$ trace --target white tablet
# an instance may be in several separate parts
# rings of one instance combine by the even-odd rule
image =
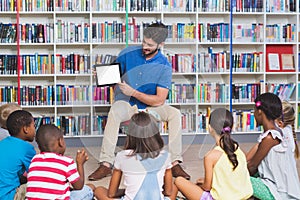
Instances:
[[[121,82],[121,68],[119,63],[113,63],[109,64],[98,64],[94,65],[96,72],[97,82],[96,80],[97,86],[104,86],[113,85],[117,83]]]

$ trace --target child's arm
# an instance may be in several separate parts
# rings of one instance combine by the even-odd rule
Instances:
[[[172,185],[173,185],[172,181],[173,181],[172,177],[172,173],[171,168],[170,169],[166,169],[164,179],[164,189],[163,194],[166,196],[170,196],[172,193],[172,188],[173,190]]]
[[[246,160],[249,161],[252,157],[253,159],[253,157],[257,151],[258,147],[258,143],[256,144],[250,149],[248,153],[246,153]]]
[[[112,175],[109,186],[108,191],[108,197],[111,198],[115,198],[123,196],[125,194],[125,190],[123,189],[119,189],[119,186],[121,181],[122,175],[122,171],[118,169],[114,169]]]
[[[249,159],[247,165],[250,175],[254,175],[257,171],[258,166],[268,153],[270,149],[274,146],[278,145],[280,142],[281,141],[277,138],[273,139],[274,138],[270,135],[272,134],[268,134],[259,144],[256,152],[250,160]]]
[[[75,190],[81,190],[84,185],[84,177],[85,179],[84,172],[84,163],[88,160],[88,156],[84,149],[77,151],[76,162],[77,166],[77,170],[79,174],[80,178],[74,183],[72,185]]]
[[[200,184],[200,187],[205,191],[209,191],[211,190],[213,174],[213,168],[216,162],[220,157],[222,153],[221,152],[216,150],[213,150],[208,153],[207,154],[204,158],[204,180],[202,184]]]

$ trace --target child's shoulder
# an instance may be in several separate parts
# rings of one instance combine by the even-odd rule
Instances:
[[[221,147],[217,146],[215,148],[207,152],[204,158],[205,160],[209,159],[210,160],[217,161],[221,156],[224,152]]]
[[[57,162],[63,162],[70,163],[74,162],[74,159],[68,156],[63,155],[52,152],[42,152],[40,153],[35,155],[35,158],[40,158],[50,160]]]
[[[278,139],[282,141],[283,139],[283,137],[282,132],[281,132],[277,130],[271,129],[269,130],[268,130],[260,134],[258,138],[258,142],[260,143],[261,141],[269,136],[270,138],[270,136],[274,139],[278,138]]]

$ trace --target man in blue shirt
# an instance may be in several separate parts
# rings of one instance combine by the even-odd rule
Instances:
[[[144,30],[142,46],[130,46],[121,51],[116,61],[121,64],[122,72],[122,82],[117,84],[115,91],[115,101],[108,114],[108,120],[104,131],[104,135],[100,155],[100,167],[89,176],[89,180],[98,180],[104,177],[111,175],[112,171],[111,168],[115,158],[114,152],[118,138],[118,132],[120,123],[129,120],[133,114],[138,112],[139,109],[145,109],[158,115],[159,120],[168,122],[169,132],[169,149],[173,163],[172,172],[174,177],[182,176],[190,180],[190,176],[178,164],[182,162],[181,117],[180,111],[174,107],[165,104],[171,84],[172,76],[172,68],[166,57],[161,53],[160,48],[163,46],[168,34],[167,28],[161,23],[156,22],[150,25]]]

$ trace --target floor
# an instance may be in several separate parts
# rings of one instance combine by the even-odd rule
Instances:
[[[186,171],[191,175],[191,181],[195,182],[199,177],[203,177],[204,173],[203,166],[203,158],[206,152],[213,148],[213,144],[202,144],[204,145],[196,144],[191,145],[183,145],[183,160],[184,158],[183,166]],[[99,156],[100,147],[85,147],[85,148],[89,155],[89,160],[85,164],[85,171],[86,183],[92,183],[96,186],[104,186],[108,187],[110,179],[110,177],[107,177],[101,180],[97,181],[90,182],[87,178],[89,174],[95,170],[98,166],[98,162],[97,160]],[[67,149],[65,155],[75,158],[75,155],[78,149],[79,148],[72,147]],[[240,143],[240,146],[243,151],[246,152],[255,144],[253,143]],[[298,173],[300,176],[300,159],[297,159],[297,165]],[[116,151],[121,150],[121,147],[117,147]]]

